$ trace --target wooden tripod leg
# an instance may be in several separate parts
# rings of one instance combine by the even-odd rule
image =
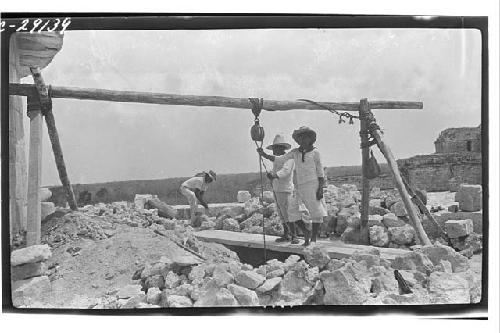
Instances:
[[[417,234],[421,241],[422,245],[432,245],[418,217],[416,210],[411,201],[408,193],[404,184],[396,161],[389,147],[385,143],[381,132],[379,129],[373,128],[371,131],[372,136],[374,137],[377,142],[379,148],[385,157],[387,161],[392,173],[398,190],[408,213],[411,221],[416,230]]]

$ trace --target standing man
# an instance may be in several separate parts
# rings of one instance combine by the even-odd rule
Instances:
[[[312,222],[312,231],[311,242],[316,242],[319,231],[320,225],[327,214],[326,205],[323,198],[323,190],[325,182],[324,171],[319,151],[313,145],[316,141],[316,132],[309,127],[303,126],[293,132],[292,137],[297,143],[299,147],[292,150],[282,157],[286,160],[293,159],[297,178],[297,192],[300,199],[305,205],[310,215]]]
[[[273,151],[273,155],[268,155],[260,148],[257,150],[260,155],[273,162],[273,170],[267,174],[272,184],[278,211],[283,223],[284,231],[284,235],[276,240],[276,242],[285,242],[289,241],[293,244],[299,244],[296,232],[294,220],[289,220],[292,216],[296,217],[300,212],[293,213],[292,210],[298,210],[298,205],[293,205],[291,201],[294,188],[292,178],[294,167],[294,161],[291,159],[284,159],[285,151],[291,148],[291,145],[285,141],[283,135],[277,134],[273,140],[273,144],[266,148]]]
[[[205,201],[203,196],[207,189],[208,184],[216,180],[216,173],[211,170],[208,172],[203,172],[200,176],[196,176],[189,179],[182,183],[180,187],[180,191],[187,199],[189,203],[190,207],[190,218],[192,224],[195,221],[199,202],[208,212],[208,205]]]

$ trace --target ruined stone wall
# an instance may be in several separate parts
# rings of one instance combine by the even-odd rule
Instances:
[[[424,189],[427,191],[455,191],[460,183],[475,184],[482,184],[482,167],[481,154],[473,153],[466,154],[458,153],[454,154],[443,154],[421,155],[398,161],[399,166],[403,173],[407,174],[412,185],[418,188]]]
[[[481,126],[476,127],[449,128],[441,132],[436,141],[434,142],[435,144],[436,153],[454,153],[465,152],[463,153],[472,152],[481,152]]]

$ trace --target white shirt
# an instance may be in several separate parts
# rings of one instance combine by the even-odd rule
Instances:
[[[202,191],[206,191],[208,186],[204,179],[204,177],[193,177],[183,182],[181,186],[186,187],[192,190],[197,189],[201,190]]]
[[[294,159],[288,159],[284,156],[275,156],[275,160],[273,162],[273,170],[279,178],[272,181],[273,186],[273,190],[276,192],[293,192],[293,185],[292,178],[294,167]]]
[[[297,147],[283,156],[286,159],[293,159],[295,168],[297,185],[304,184],[311,181],[316,180],[320,177],[324,177],[324,170],[321,161],[321,157],[319,152],[316,148],[309,152],[305,153],[304,162],[302,160],[302,154]]]

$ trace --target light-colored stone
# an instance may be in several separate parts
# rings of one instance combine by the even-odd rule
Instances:
[[[238,191],[237,196],[237,201],[240,203],[244,203],[251,199],[251,195],[249,191]]]
[[[408,224],[403,225],[405,226],[397,227],[390,227],[388,228],[388,232],[390,237],[390,241],[391,241],[399,245],[408,245],[413,243],[416,235],[415,230]]]
[[[131,298],[138,295],[143,295],[144,293],[141,289],[141,285],[135,284],[131,285],[128,285],[122,288],[118,291],[117,296],[120,299],[124,299]]]
[[[19,307],[24,305],[28,305],[34,301],[38,300],[42,295],[51,291],[51,285],[48,276],[42,276],[40,277],[36,277],[25,280],[16,281],[12,283],[12,299],[14,307]]]
[[[369,227],[374,226],[379,226],[384,227],[383,220],[383,216],[377,215],[369,215],[368,220],[367,226]]]
[[[305,271],[299,270],[291,270],[286,273],[282,280],[280,284],[279,291],[279,295],[280,299],[290,304],[302,305],[307,298],[313,293],[313,287],[305,278]]]
[[[463,272],[469,270],[470,266],[468,259],[462,255],[458,253],[449,246],[443,245],[437,244],[439,245],[430,245],[424,246],[418,250],[420,252],[426,255],[434,265],[438,265],[442,260],[446,260],[450,262],[453,269],[453,273]]]
[[[257,295],[255,291],[239,286],[235,284],[231,284],[227,286],[227,288],[234,296],[240,305],[245,306],[258,306],[259,304],[259,300]]]
[[[467,236],[473,232],[473,222],[470,218],[465,220],[449,220],[445,222],[445,227],[447,234],[449,238],[455,238]]]
[[[460,210],[470,212],[478,211],[482,209],[482,185],[477,185],[461,184],[457,193],[456,194],[455,201],[458,201]]]
[[[170,307],[175,308],[190,307],[193,305],[191,299],[185,296],[173,295],[169,295],[166,300],[169,308]]]
[[[261,286],[256,289],[257,292],[262,293],[266,293],[271,291],[277,287],[280,283],[282,280],[282,278],[280,277],[274,277],[265,281]]]
[[[424,253],[412,251],[405,254],[400,256],[396,256],[392,262],[391,268],[399,270],[417,270],[424,273],[432,271],[434,267],[433,263]]]
[[[44,244],[45,245],[35,245],[13,251],[11,253],[11,266],[16,266],[30,263],[34,263],[44,261],[50,258],[52,254],[48,245]]]
[[[382,221],[383,223],[387,228],[392,227],[400,227],[405,225],[405,222],[399,219],[398,218],[394,213],[388,213],[383,216],[383,220]]]
[[[227,271],[222,265],[218,265],[214,270],[213,274],[213,278],[219,286],[225,286],[234,282],[234,276]]]
[[[386,228],[384,226],[374,225],[369,227],[369,236],[370,244],[375,246],[382,247],[386,247],[389,243],[389,235]]]
[[[364,303],[368,297],[370,286],[367,287],[363,284],[359,283],[350,271],[344,267],[334,271],[324,271],[320,273],[320,278],[323,283],[325,289],[324,302],[325,305],[359,305]]]
[[[227,218],[223,220],[223,230],[230,231],[234,231],[239,232],[240,230],[240,226],[238,222],[235,219],[231,218]]]
[[[154,288],[149,288],[147,292],[146,299],[147,303],[156,305],[160,303],[161,296],[161,292],[159,288],[153,287]]]
[[[392,205],[390,210],[398,217],[404,217],[408,215],[404,204],[403,201],[399,201]]]
[[[55,204],[52,202],[41,202],[41,219],[42,221],[48,216],[54,213],[55,211]]]
[[[466,304],[470,303],[470,293],[469,284],[467,280],[457,274],[454,274],[442,272],[433,272],[429,278],[428,289],[433,303],[438,304]]]
[[[253,271],[240,271],[236,276],[235,280],[237,284],[246,288],[251,289],[255,289],[261,285],[265,280],[265,277]]]
[[[149,194],[136,194],[134,200],[135,208],[138,209],[144,209],[144,206],[147,201],[151,199],[153,199],[153,195]]]
[[[330,260],[330,258],[327,251],[323,248],[318,246],[310,246],[305,248],[304,253],[305,260],[308,264],[312,266],[316,266],[321,270],[327,265]]]
[[[52,191],[48,188],[42,187],[44,188],[40,188],[40,201],[42,202],[46,201],[51,198],[52,194]]]

